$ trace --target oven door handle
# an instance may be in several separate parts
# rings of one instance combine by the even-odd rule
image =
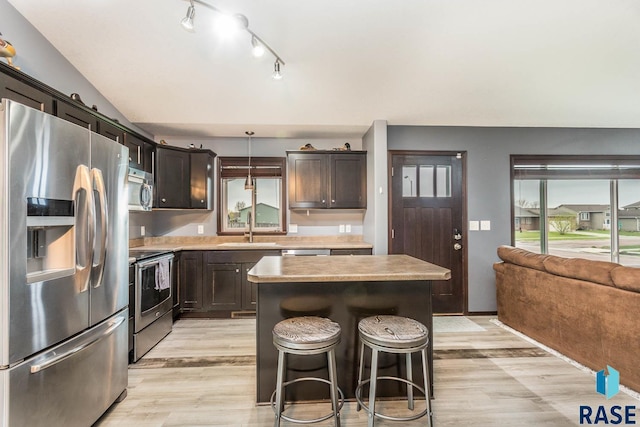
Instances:
[[[169,254],[164,256],[156,257],[150,260],[138,262],[136,262],[137,267],[140,269],[144,269],[150,267],[150,266],[158,264],[159,260],[166,259],[172,260],[175,256],[173,254]]]

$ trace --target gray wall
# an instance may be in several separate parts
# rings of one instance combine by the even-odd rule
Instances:
[[[388,254],[388,195],[387,122],[383,120],[376,120],[372,125],[363,138],[363,149],[367,151],[367,210],[364,217],[363,232],[364,241],[374,244],[373,255]]]
[[[10,4],[5,0],[0,0],[0,19],[2,38],[9,40],[18,52],[13,59],[16,66],[20,67],[21,71],[63,93],[69,95],[77,92],[87,106],[96,105],[100,113],[108,117],[118,119],[120,123],[137,131],[151,138],[149,134],[132,125],[69,61]],[[114,70],[105,70],[105,72],[113,72],[117,68],[114,63]]]
[[[574,155],[579,154],[606,155],[611,154],[640,154],[640,129],[576,129],[554,128],[487,128],[465,127],[395,126],[388,126],[388,150],[424,150],[467,151],[467,182],[468,220],[491,220],[491,231],[468,231],[468,244],[469,312],[496,311],[495,290],[495,280],[492,265],[497,260],[496,249],[499,245],[510,244],[511,235],[510,224],[510,154]]]

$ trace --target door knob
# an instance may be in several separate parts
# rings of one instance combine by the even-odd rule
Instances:
[[[462,249],[462,245],[458,243],[455,243],[453,246],[454,250],[458,251]]]

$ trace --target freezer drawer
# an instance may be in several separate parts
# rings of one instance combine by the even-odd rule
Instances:
[[[127,387],[128,339],[128,309],[124,309],[110,318],[74,338],[11,368],[0,371],[0,405],[0,427],[44,426],[86,427],[93,424],[109,407]]]

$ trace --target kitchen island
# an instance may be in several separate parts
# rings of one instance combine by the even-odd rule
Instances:
[[[257,360],[257,403],[268,403],[276,383],[277,352],[272,341],[272,330],[276,323],[286,318],[307,315],[326,316],[341,325],[342,339],[336,350],[338,383],[346,398],[353,398],[356,385],[359,342],[357,326],[360,319],[377,314],[389,314],[410,317],[424,324],[429,330],[429,369],[432,375],[432,326],[431,281],[450,279],[449,270],[406,255],[376,255],[372,256],[356,256],[264,257],[248,272],[248,280],[257,284],[256,344]],[[325,355],[307,356],[287,355],[286,382],[299,377],[318,376],[326,378],[326,359]],[[327,385],[313,382],[301,382],[287,388],[286,400],[306,401],[328,398]],[[394,355],[385,354],[380,361],[380,375],[396,375],[405,372],[404,362]],[[382,381],[378,396],[403,396],[405,392],[396,382]],[[419,358],[415,356],[413,367],[415,379],[422,370]]]

